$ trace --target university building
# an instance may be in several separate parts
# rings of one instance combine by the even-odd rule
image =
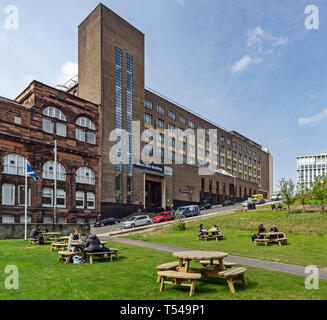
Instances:
[[[53,223],[54,217],[54,204],[56,200],[56,214],[58,223],[94,223],[99,216],[100,208],[100,188],[99,179],[100,175],[99,122],[99,106],[64,92],[35,81],[17,97],[15,101],[0,97],[0,159],[1,163],[0,178],[1,183],[0,206],[0,223],[22,223],[26,220],[24,216],[25,194],[25,169],[27,160],[39,178],[38,182],[28,177],[28,215],[27,222],[32,223]],[[57,191],[55,200],[54,193],[54,141],[56,141],[58,158],[57,169]]]
[[[2,196],[0,200],[2,223],[23,222],[24,186],[24,162],[28,161],[41,179],[37,182],[29,177],[29,219],[36,223],[49,222],[53,217],[55,200],[57,204],[58,222],[93,223],[97,217],[124,217],[140,209],[167,208],[207,202],[218,204],[227,199],[240,201],[260,192],[267,198],[271,197],[273,186],[273,159],[268,149],[235,131],[229,131],[151,90],[145,89],[144,68],[144,34],[106,7],[101,4],[78,26],[78,82],[64,92],[35,81],[13,101],[0,97],[0,151]],[[58,145],[57,199],[54,199],[53,143],[55,139]]]
[[[327,176],[327,151],[319,155],[302,156],[297,157],[297,183],[307,189],[311,189],[313,185],[317,179],[321,179]]]
[[[259,144],[234,131],[225,130],[155,92],[145,89],[144,52],[144,34],[106,7],[101,4],[79,25],[78,46],[79,71],[78,83],[68,91],[101,106],[101,211],[103,216],[115,216],[124,215],[131,212],[139,207],[144,208],[160,207],[167,208],[206,202],[221,203],[226,199],[241,200],[257,193],[262,193],[266,198],[270,198],[273,188],[273,162],[271,154]],[[139,161],[138,148],[149,157],[149,161]],[[200,169],[209,166],[215,172],[210,175],[202,174]],[[139,123],[139,129],[133,129],[133,122]],[[109,139],[114,130],[116,134],[115,139]],[[216,143],[212,143],[210,135],[214,135]],[[108,157],[114,151],[115,159]],[[140,130],[142,141],[138,140]],[[122,164],[122,157],[128,160]],[[125,139],[120,135],[123,130]],[[189,132],[194,129],[194,134]]]

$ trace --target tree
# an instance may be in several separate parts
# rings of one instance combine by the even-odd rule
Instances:
[[[327,198],[327,178],[323,178],[325,179],[316,179],[312,189],[312,194],[313,198],[321,203],[321,208],[323,214],[325,211],[325,202]]]
[[[303,212],[305,212],[305,206],[307,202],[308,201],[310,196],[308,190],[302,185],[298,185],[297,188],[296,198],[298,199],[303,207]]]
[[[279,184],[280,192],[284,202],[288,207],[288,214],[290,214],[290,207],[295,201],[294,192],[295,194],[295,185],[293,181],[290,179],[288,182],[286,179],[282,178],[279,182]]]

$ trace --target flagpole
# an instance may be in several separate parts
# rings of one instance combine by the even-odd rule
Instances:
[[[57,142],[55,139],[54,144],[54,224],[56,224],[57,220],[57,185]]]
[[[25,161],[25,242],[27,239],[27,197],[28,193],[27,186],[27,158]]]

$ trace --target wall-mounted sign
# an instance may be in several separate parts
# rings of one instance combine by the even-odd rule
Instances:
[[[192,190],[188,190],[180,189],[179,191],[182,193],[192,195],[193,194]]]
[[[173,174],[173,169],[169,167],[156,164],[152,163],[153,164],[145,163],[141,161],[140,163],[134,164],[134,168],[136,168],[140,169],[154,172],[170,176],[174,175]]]

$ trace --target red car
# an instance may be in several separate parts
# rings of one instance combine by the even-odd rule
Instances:
[[[165,211],[167,212],[163,212],[154,217],[152,220],[153,223],[158,223],[165,222],[169,221],[174,220],[174,216],[172,212],[170,211]]]

